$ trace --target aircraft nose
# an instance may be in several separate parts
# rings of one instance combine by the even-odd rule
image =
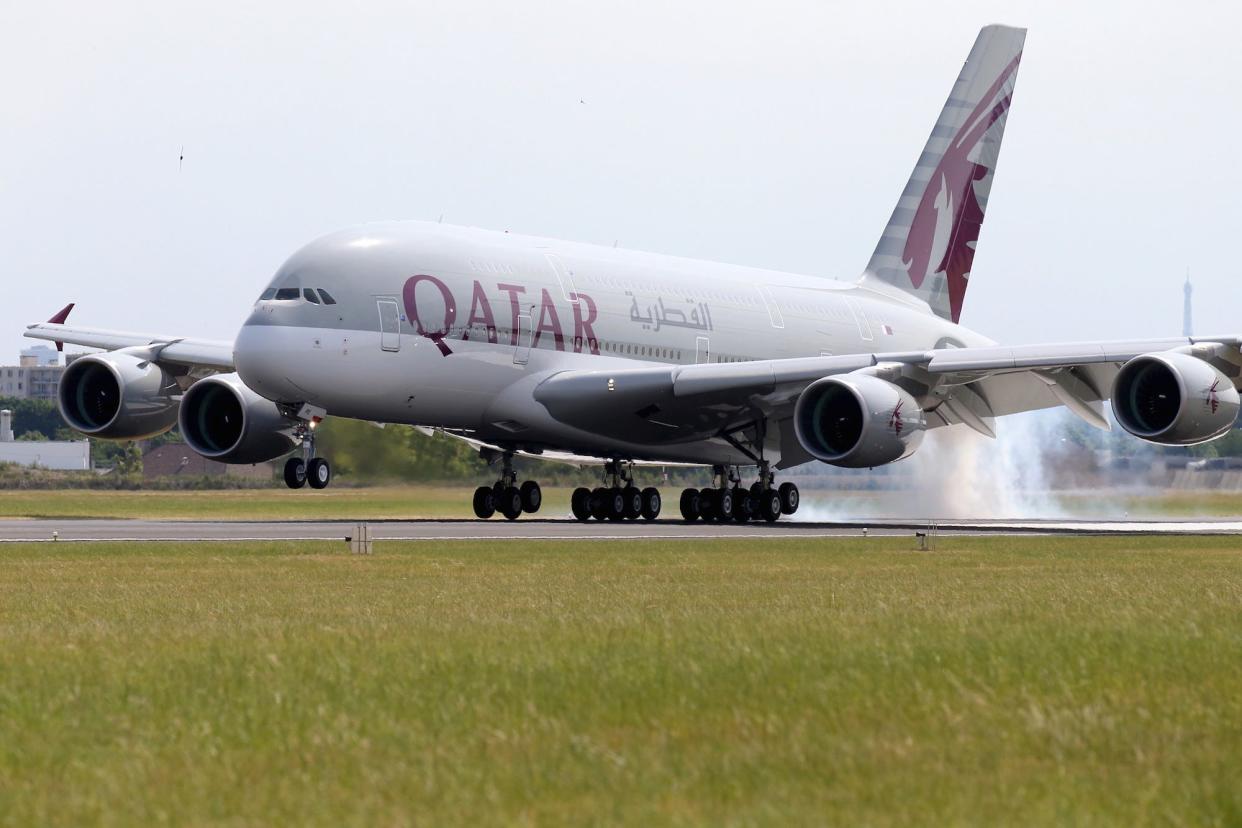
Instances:
[[[287,368],[289,359],[297,357],[291,351],[286,331],[278,326],[246,323],[239,332],[234,344],[234,364],[238,374],[247,386],[264,397],[276,401],[295,401],[304,396],[289,380]]]

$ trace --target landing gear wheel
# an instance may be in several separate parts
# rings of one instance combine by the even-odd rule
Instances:
[[[751,496],[748,490],[740,487],[733,487],[734,507],[734,512],[733,519],[739,523],[745,523],[752,519],[754,511],[754,506],[756,502]]]
[[[800,494],[797,486],[790,482],[785,482],[779,486],[779,494],[781,502],[781,512],[787,515],[792,515],[797,511],[800,501]]]
[[[291,489],[297,489],[301,488],[305,485],[307,478],[305,462],[300,458],[294,457],[288,459],[284,468],[284,480],[287,486]]]
[[[700,515],[700,495],[697,489],[690,488],[683,490],[680,499],[680,512],[684,520],[688,522],[693,522],[699,519]]]
[[[541,506],[542,498],[541,489],[538,483],[534,481],[525,481],[520,488],[520,492],[523,510],[528,513],[532,514],[538,512]]]
[[[598,521],[602,521],[608,518],[609,510],[610,494],[611,490],[607,488],[601,487],[595,489],[591,495],[590,504],[592,517]]]
[[[707,522],[713,522],[716,518],[718,498],[718,490],[710,488],[700,489],[698,501],[700,517]]]
[[[592,517],[591,502],[591,491],[583,486],[574,490],[571,496],[571,510],[574,518],[582,522],[586,522]]]
[[[651,521],[655,520],[660,514],[662,502],[660,492],[655,487],[649,487],[642,490],[641,494],[642,504],[641,515],[644,520]]]
[[[642,493],[637,487],[631,486],[626,486],[622,490],[624,509],[623,514],[625,519],[630,520],[635,520],[641,516],[643,507],[643,500]]]
[[[774,522],[780,517],[782,510],[782,503],[780,493],[776,490],[768,489],[763,492],[759,502],[759,513],[762,518],[769,523]]]
[[[492,487],[482,486],[476,489],[473,499],[473,508],[474,512],[479,519],[486,520],[493,516],[496,510],[493,498],[493,492]]]
[[[715,517],[718,522],[726,522],[733,519],[735,510],[734,492],[729,488],[725,487],[718,490],[715,497],[716,505]]]
[[[607,519],[613,521],[620,521],[626,518],[627,514],[627,500],[624,489],[617,487],[604,490],[608,493],[605,498],[606,502]]]
[[[517,519],[522,514],[522,498],[520,490],[516,487],[510,486],[505,488],[498,504],[499,510],[505,518],[512,521]]]
[[[326,459],[317,457],[312,459],[308,465],[306,471],[306,479],[310,486],[315,489],[324,489],[329,485],[331,478],[331,472],[329,463]]]

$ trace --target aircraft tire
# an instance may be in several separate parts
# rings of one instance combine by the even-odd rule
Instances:
[[[779,491],[782,507],[782,513],[788,515],[794,514],[797,510],[800,504],[800,493],[797,486],[790,482],[780,484]]]
[[[761,497],[759,504],[759,514],[765,521],[771,523],[776,521],[780,516],[782,512],[782,501],[778,490],[766,489]]]
[[[496,510],[492,494],[492,487],[480,486],[475,491],[473,499],[473,509],[477,518],[485,520],[493,516]]]
[[[726,522],[732,520],[734,516],[735,506],[734,493],[729,487],[718,489],[715,496],[715,504],[716,506],[715,515],[717,522]]]
[[[643,505],[643,498],[641,490],[633,486],[627,486],[622,489],[622,493],[624,501],[624,518],[628,520],[633,520],[637,519],[642,515]]]
[[[287,460],[284,469],[284,480],[289,489],[298,489],[303,487],[306,482],[306,466],[304,462],[301,458],[294,457]]]
[[[602,487],[594,489],[591,495],[590,504],[591,513],[593,518],[599,521],[607,520],[610,489]]]
[[[682,517],[686,522],[694,522],[698,520],[700,516],[700,497],[698,489],[688,488],[682,491],[679,504]]]
[[[748,490],[740,487],[733,487],[734,511],[733,519],[739,523],[745,523],[752,519],[754,515],[754,506],[757,502],[750,494]]]
[[[317,457],[312,459],[307,466],[306,473],[306,479],[310,486],[315,489],[323,489],[327,487],[331,480],[331,471],[329,463],[326,459]]]
[[[653,487],[648,487],[641,491],[642,503],[642,508],[641,515],[644,520],[651,521],[657,519],[660,513],[662,504],[662,499],[659,490]]]
[[[707,522],[714,522],[716,518],[717,499],[718,491],[712,488],[706,488],[699,491],[698,505],[700,517]]]
[[[542,496],[541,489],[538,483],[534,481],[526,481],[521,485],[520,490],[523,511],[533,514],[538,512],[540,508],[542,500]]]
[[[627,501],[624,489],[620,487],[615,487],[606,489],[607,519],[613,521],[622,521],[628,516]]]
[[[580,487],[575,489],[571,496],[571,511],[576,520],[582,522],[586,522],[592,517],[591,502],[592,495],[590,490],[584,487]]]
[[[522,514],[522,499],[521,492],[517,487],[509,486],[504,489],[501,499],[498,505],[501,513],[505,518],[511,521],[516,519]]]

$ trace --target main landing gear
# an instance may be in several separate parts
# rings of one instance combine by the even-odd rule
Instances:
[[[655,520],[660,514],[662,503],[659,491],[653,487],[640,489],[633,484],[632,465],[613,460],[605,464],[605,482],[612,485],[599,487],[593,490],[583,487],[575,489],[571,498],[571,510],[576,519],[584,522],[592,519],[617,521],[642,519],[648,521]]]
[[[542,503],[542,493],[539,484],[534,481],[527,481],[518,486],[515,472],[512,467],[512,453],[504,453],[502,457],[502,472],[499,480],[492,487],[482,486],[474,492],[473,503],[474,514],[481,519],[488,519],[498,512],[509,520],[516,520],[523,512],[532,514],[538,512]]]
[[[331,481],[331,467],[326,459],[315,456],[315,421],[303,422],[296,432],[301,438],[302,457],[289,457],[284,468],[284,479],[287,486],[292,489],[299,489],[308,483],[313,489],[325,489]]]
[[[701,519],[707,522],[725,523],[731,521],[742,523],[752,520],[775,522],[782,514],[791,515],[797,511],[800,497],[797,486],[787,481],[776,488],[768,463],[759,463],[759,478],[748,488],[740,486],[740,475],[735,467],[714,466],[714,486],[702,490],[690,488],[683,491],[680,500],[680,511],[684,520],[691,522]]]

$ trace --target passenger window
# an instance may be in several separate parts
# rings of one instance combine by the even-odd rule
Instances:
[[[324,304],[328,305],[332,305],[336,304],[336,300],[324,289],[319,289],[319,294],[322,298]]]
[[[305,288],[303,291],[303,295],[306,300],[314,304],[320,304],[320,301],[315,291],[309,288]]]
[[[282,288],[276,291],[275,298],[278,300],[295,300],[299,298],[300,292],[298,288]]]
[[[276,295],[277,291],[275,288],[269,288],[264,291],[260,297],[260,301],[269,300],[273,299]]]

